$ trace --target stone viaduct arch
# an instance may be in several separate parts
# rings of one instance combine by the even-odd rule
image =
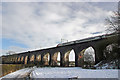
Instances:
[[[74,43],[67,45],[60,46],[46,49],[38,50],[34,51],[30,51],[17,54],[15,54],[7,56],[3,56],[3,61],[2,61],[3,63],[16,64],[38,64],[46,66],[58,66],[57,62],[58,53],[60,53],[60,66],[69,66],[69,55],[71,50],[74,50],[75,56],[75,66],[82,66],[84,62],[83,61],[82,57],[85,50],[86,49],[89,47],[92,47],[94,49],[95,53],[95,63],[97,63],[102,60],[104,59],[104,57],[103,52],[107,45],[114,43],[117,43],[118,37],[116,36],[111,36],[113,37],[98,38],[100,39],[91,40],[80,42]],[[99,37],[94,37],[97,38]]]

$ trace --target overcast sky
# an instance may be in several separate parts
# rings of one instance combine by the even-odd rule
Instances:
[[[117,2],[33,2],[35,3],[29,2],[21,2],[23,3],[17,2],[6,2],[1,4],[2,9],[0,10],[0,14],[2,14],[2,24],[2,34],[0,37],[2,41],[2,46],[0,51],[3,51],[3,55],[4,54],[8,51],[12,51],[19,52],[37,49],[44,48],[52,47],[57,45],[57,44],[61,43],[61,39],[65,39],[69,41],[77,40],[93,36],[104,34],[105,32],[106,27],[105,22],[105,18],[110,17],[108,16],[112,15],[112,11],[116,11],[117,9]]]

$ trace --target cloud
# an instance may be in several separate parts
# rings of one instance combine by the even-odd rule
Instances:
[[[2,0],[2,2],[119,2],[119,0]]]
[[[2,26],[3,35],[2,33],[3,38],[13,39],[20,43],[21,43],[27,46],[28,48],[26,49],[33,49],[42,47],[43,48],[54,46],[55,46],[59,43],[60,43],[61,38],[67,39],[69,41],[80,39],[92,36],[94,36],[94,35],[90,33],[101,32],[105,33],[103,32],[105,31],[104,24],[104,20],[110,13],[110,11],[106,10],[101,9],[103,8],[95,7],[89,3],[57,3],[51,2],[45,3],[39,2],[41,3],[19,3],[15,2],[17,3],[3,3],[3,21],[3,28]],[[10,49],[15,49],[13,48],[12,48]]]
[[[12,46],[8,47],[8,49],[0,49],[0,54],[1,52],[0,56],[3,55],[9,55],[6,53],[11,52],[15,52],[16,53],[23,52],[27,51],[26,48],[22,48],[17,46]],[[28,50],[29,50],[29,49],[28,48]],[[32,49],[31,48],[31,50],[32,50]],[[34,50],[35,50],[35,49],[34,48]]]

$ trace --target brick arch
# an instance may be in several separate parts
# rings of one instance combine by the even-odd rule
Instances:
[[[14,61],[14,57],[11,58],[12,62]]]
[[[67,51],[66,51],[63,56],[63,66],[67,66],[65,67],[69,66],[69,55],[72,49],[71,49]]]
[[[95,49],[91,46],[90,46],[85,49],[84,50],[83,55],[82,53],[83,57],[83,65],[81,65],[85,67],[86,66],[91,66],[95,64]]]
[[[24,59],[24,56],[21,56],[21,61],[20,59],[21,63]]]
[[[15,62],[17,63],[17,55],[15,58]]]
[[[51,57],[51,66],[60,66],[60,60],[57,59],[60,58],[60,54],[62,53],[59,52],[55,52]]]
[[[95,45],[92,46],[93,50],[94,48],[95,54],[95,64],[99,63],[101,60],[105,59],[104,55],[104,51],[107,46],[108,45],[110,44],[106,42],[104,45],[99,44]]]
[[[75,65],[75,53],[74,49],[72,49],[69,54],[69,66],[74,67]]]
[[[28,56],[25,56],[24,63],[24,64],[28,64]]]
[[[112,59],[113,58],[114,59],[118,57],[117,53],[120,53],[118,52],[119,50],[118,51],[119,47],[118,43],[111,43],[107,45],[106,46],[104,50],[103,49],[103,54],[105,59]]]
[[[95,51],[95,64],[99,63],[100,61],[105,59],[104,54],[104,50],[108,45],[113,43],[117,43],[117,36],[112,38],[107,38],[102,40],[98,42],[92,42],[92,44],[91,44]]]
[[[89,48],[91,47],[94,51],[94,55],[96,55],[95,50],[93,45],[85,45],[85,46],[81,48],[80,46],[78,53],[77,51],[77,62],[76,62],[78,67],[79,66],[81,66],[79,67],[84,66],[84,62],[85,56],[84,55]],[[95,58],[95,57],[94,56],[94,58]]]
[[[34,54],[30,56],[30,62],[34,62],[35,58],[35,55]]]
[[[41,54],[38,54],[36,57],[36,61],[41,61]]]
[[[21,57],[19,55],[18,59],[18,63],[20,61]]]
[[[50,59],[50,53],[47,53],[43,55],[42,61],[44,66],[48,66],[50,62],[49,63]]]
[[[57,65],[60,66],[61,64],[61,54],[62,53],[58,52],[57,57]]]
[[[84,60],[83,56],[86,49],[87,48],[90,46],[85,44],[81,44],[77,46],[76,46],[73,48],[75,53],[75,66],[77,67],[81,67],[83,64]],[[82,46],[82,47],[81,48],[81,46]]]
[[[71,48],[67,51],[66,51],[62,57],[64,58],[61,60],[64,60],[60,62],[62,62],[62,66],[67,66],[65,67],[71,66],[75,66],[76,62],[75,57],[76,59],[76,54],[74,49],[72,48]],[[70,59],[70,56],[73,51],[74,58],[73,56],[73,60],[74,59],[71,63]]]
[[[12,62],[12,57],[10,57],[10,61]]]
[[[15,55],[13,58],[13,63],[15,63]]]

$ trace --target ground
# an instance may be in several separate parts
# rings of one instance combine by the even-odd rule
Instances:
[[[74,78],[72,77],[79,78],[118,78],[118,69],[96,69],[98,70],[92,69],[83,69],[79,67],[53,67],[55,68],[51,67],[47,67],[41,68],[34,67],[32,68],[27,68],[19,70],[15,72],[9,74],[1,78],[0,79],[1,80],[3,78],[19,78],[24,76],[22,75],[26,75],[25,74],[30,72],[30,78]]]

